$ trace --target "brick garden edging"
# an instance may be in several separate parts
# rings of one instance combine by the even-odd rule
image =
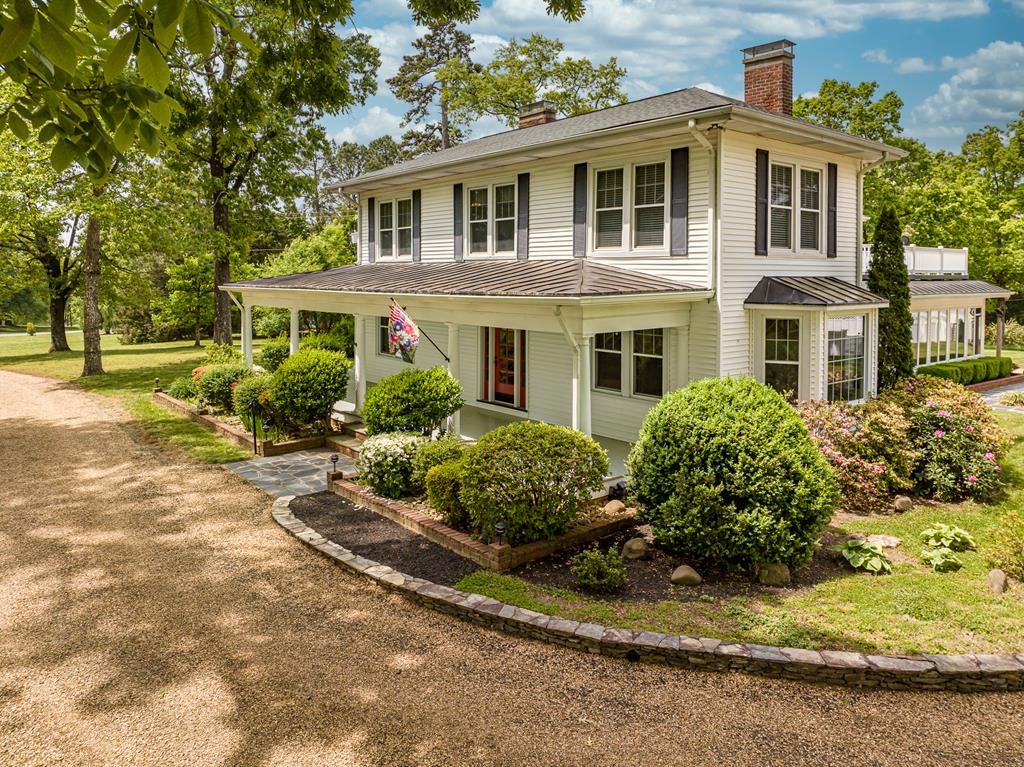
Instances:
[[[721,671],[734,671],[808,682],[893,689],[949,690],[963,692],[1006,690],[1024,690],[1024,655],[932,655],[900,657],[825,650],[821,651],[723,642],[718,640],[631,630],[569,620],[536,612],[413,577],[357,555],[321,535],[290,513],[291,495],[275,499],[272,512],[274,520],[302,542],[330,558],[344,568],[363,575],[387,590],[394,591],[429,607],[490,628],[579,650],[636,661],[657,662],[685,668]]]
[[[968,385],[965,387],[980,394],[981,393],[1019,383],[1024,381],[1024,373],[1013,373],[1005,377]]]
[[[546,557],[554,553],[594,541],[636,524],[633,512],[622,512],[576,528],[556,538],[515,546],[495,543],[485,544],[398,500],[391,500],[368,493],[364,487],[351,481],[352,476],[341,472],[327,471],[327,489],[356,504],[364,506],[407,529],[464,557],[486,569],[497,571],[505,571],[522,564]]]

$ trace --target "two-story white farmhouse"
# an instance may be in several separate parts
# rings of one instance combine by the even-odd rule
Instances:
[[[745,101],[689,88],[562,120],[545,101],[525,111],[517,130],[492,135],[353,179],[343,187],[359,197],[358,265],[333,270],[239,282],[224,287],[241,298],[245,358],[252,359],[251,306],[291,308],[293,349],[298,347],[298,310],[354,313],[357,322],[353,395],[357,408],[369,386],[406,364],[388,353],[386,317],[394,298],[442,350],[422,341],[416,365],[448,365],[462,385],[466,402],[457,428],[471,438],[512,419],[525,418],[572,426],[600,440],[618,468],[646,413],[661,395],[700,377],[751,375],[802,399],[860,400],[871,395],[875,380],[877,311],[886,302],[861,287],[864,252],[860,236],[862,181],[869,169],[903,154],[896,148],[814,125],[791,116],[793,43],[783,41],[744,50]]]

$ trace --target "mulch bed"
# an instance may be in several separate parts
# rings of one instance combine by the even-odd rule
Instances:
[[[295,498],[291,506],[294,515],[326,537],[356,553],[405,573],[437,583],[450,586],[479,569],[477,565],[453,552],[414,533],[364,507],[358,506],[334,493],[324,492]],[[703,567],[700,562],[685,562],[653,547],[647,559],[626,561],[627,572],[626,585],[606,597],[615,600],[646,602],[666,600],[724,599],[778,593],[785,590],[760,585],[745,575],[736,575]],[[789,590],[808,588],[822,581],[849,574],[830,547],[847,537],[830,528],[824,532],[820,546],[811,562],[793,573],[793,582]],[[570,570],[569,559],[581,549],[575,549],[521,566],[511,573],[540,586],[579,590],[579,585]],[[669,578],[674,568],[683,563],[692,565],[705,579],[698,587],[679,587],[671,585]],[[601,541],[600,548],[621,547],[628,539],[639,536],[652,540],[649,526],[640,526],[634,529],[622,531]]]
[[[464,577],[479,570],[477,565],[453,552],[414,533],[364,507],[357,506],[330,491],[296,497],[290,507],[293,514],[325,537],[359,555],[386,565],[400,572],[451,587]]]

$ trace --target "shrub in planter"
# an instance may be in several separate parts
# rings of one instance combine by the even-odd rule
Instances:
[[[243,379],[251,375],[251,371],[245,366],[241,364],[210,365],[200,376],[197,386],[197,395],[199,403],[204,406],[215,407],[228,412],[232,411],[232,396],[234,386]]]
[[[413,489],[419,490],[425,486],[426,476],[430,469],[436,466],[456,460],[463,456],[468,447],[460,440],[453,437],[445,437],[440,439],[426,442],[422,444],[414,459],[414,466],[411,480]]]
[[[240,363],[242,360],[241,352],[235,347],[230,344],[213,343],[206,348],[206,363],[209,365],[216,365],[232,363]]]
[[[411,368],[383,379],[370,389],[363,406],[362,414],[368,434],[396,431],[428,433],[442,426],[444,421],[463,406],[461,387],[445,368],[439,366],[426,370]]]
[[[807,561],[836,507],[839,494],[835,472],[811,440],[799,415],[777,392],[751,378],[700,380],[663,398],[646,416],[639,437],[627,460],[629,490],[641,509],[641,518],[652,525],[656,543],[681,556],[730,567],[753,568],[756,563],[779,563],[794,567]]]
[[[617,549],[613,548],[603,554],[597,546],[584,550],[570,559],[571,570],[583,588],[597,592],[610,592],[619,588],[625,583],[626,569],[621,555]]]
[[[274,373],[270,389],[269,402],[271,409],[286,422],[297,425],[325,424],[335,402],[344,397],[347,390],[350,361],[339,353],[318,349],[301,350],[285,360]]]
[[[252,431],[248,423],[254,410],[261,419],[268,411],[269,392],[273,377],[270,373],[261,373],[252,375],[238,382],[234,388],[232,396],[233,411],[235,415],[242,419]]]
[[[422,437],[403,433],[378,434],[367,439],[362,443],[357,464],[361,480],[379,494],[389,498],[399,498],[406,494],[409,488],[413,469],[413,460],[423,440]]]
[[[470,530],[470,518],[459,496],[461,490],[464,462],[462,458],[431,467],[426,474],[425,483],[428,503],[441,514],[445,524],[460,530]]]
[[[505,523],[505,537],[510,544],[516,545],[557,536],[579,515],[595,491],[599,490],[608,468],[607,453],[591,438],[573,429],[536,422],[520,421],[496,429],[486,434],[465,454],[460,499],[470,516],[472,528],[485,543],[494,538],[494,525],[500,521]]]
[[[1019,580],[1024,580],[1024,512],[1017,510],[1011,510],[1002,516],[991,537],[991,542],[986,549],[987,558],[995,566],[1002,569],[1011,576]]]
[[[193,400],[197,395],[197,391],[196,384],[190,376],[183,376],[174,379],[169,386],[167,390],[167,394],[172,397],[179,400]]]
[[[284,337],[279,337],[266,342],[260,350],[257,357],[258,364],[267,371],[273,373],[289,357],[290,351],[290,343],[288,338]]]

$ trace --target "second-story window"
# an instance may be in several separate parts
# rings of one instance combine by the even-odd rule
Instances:
[[[793,166],[773,164],[771,168],[770,202],[771,206],[770,220],[771,224],[770,241],[771,247],[790,249],[792,244],[793,197],[792,193],[793,179]]]
[[[397,252],[399,256],[408,256],[412,254],[412,203],[411,199],[397,200]]]
[[[488,253],[488,188],[478,188],[469,190],[469,249],[471,253]]]
[[[378,204],[379,232],[379,256],[383,259],[412,256],[412,231],[413,215],[411,198],[383,201]]]
[[[654,163],[635,166],[634,174],[633,219],[632,223],[634,246],[638,247],[663,245],[665,225],[665,163]]]
[[[600,248],[617,248],[622,246],[623,218],[623,168],[598,171],[596,175],[595,234],[595,247]]]
[[[801,169],[800,174],[800,245],[801,249],[816,250],[820,249],[821,211],[821,172],[813,169]]]
[[[515,196],[515,186],[511,184],[494,186],[494,252],[499,253],[513,251],[515,246],[515,229],[516,225],[515,216],[516,201]]]
[[[394,240],[394,208],[392,202],[382,202],[379,206],[380,236],[380,255],[383,257],[391,257],[393,254]]]

